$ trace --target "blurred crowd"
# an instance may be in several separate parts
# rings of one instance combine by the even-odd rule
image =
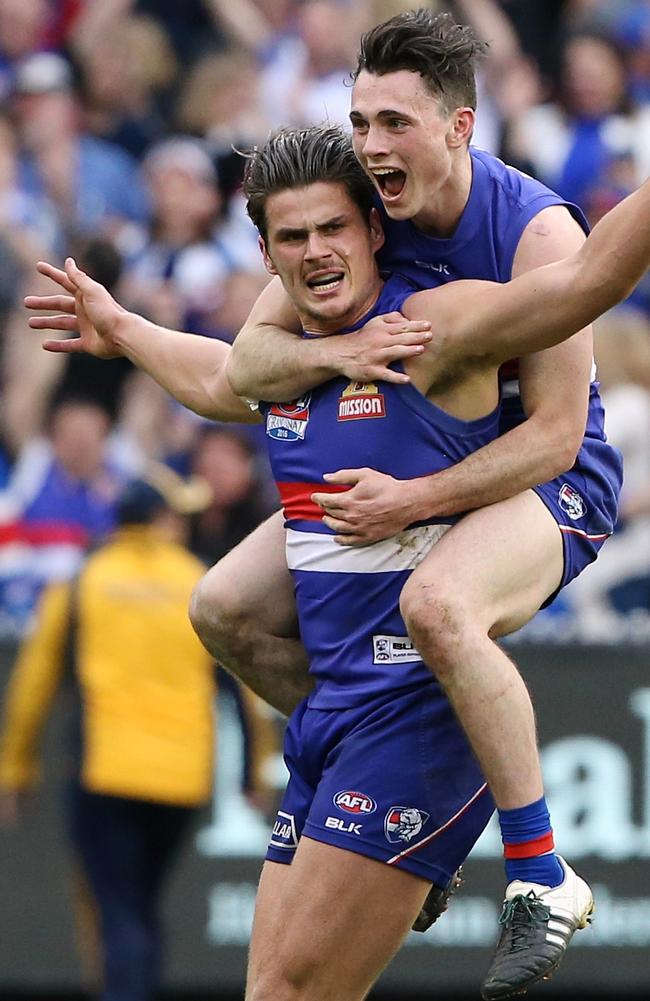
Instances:
[[[199,473],[211,484],[212,501],[191,523],[190,547],[205,563],[214,563],[277,505],[257,429],[242,431],[207,423],[184,410],[128,363],[44,352],[39,335],[28,329],[22,296],[47,291],[33,264],[40,258],[60,263],[68,252],[127,306],[162,324],[231,342],[267,279],[240,192],[244,151],[279,125],[348,120],[349,82],[359,36],[369,25],[416,4],[389,0],[148,0],[0,0],[0,316],[3,399],[0,415],[0,639],[23,635],[45,582],[73,577],[87,548],[102,540],[114,525],[116,499],[123,484],[153,458],[184,474]],[[627,0],[460,0],[432,5],[452,12],[491,44],[482,69],[476,143],[544,181],[584,209],[592,223],[650,174],[650,2]],[[548,611],[597,630],[612,615],[650,615],[650,277],[625,305],[597,323],[597,358],[612,439],[624,451],[627,469],[620,530],[591,569]]]

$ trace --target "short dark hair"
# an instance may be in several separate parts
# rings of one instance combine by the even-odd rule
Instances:
[[[475,70],[478,59],[485,54],[488,45],[477,38],[469,26],[459,25],[448,12],[437,13],[423,8],[399,14],[367,31],[362,37],[356,70],[352,73],[354,81],[364,69],[371,74],[380,75],[405,70],[421,74],[431,94],[440,99],[446,112],[451,113],[456,107],[467,106],[476,109],[477,104]]]
[[[248,153],[243,185],[243,191],[247,199],[247,212],[263,238],[267,239],[266,203],[269,196],[280,191],[302,187],[320,182],[339,182],[345,186],[351,199],[358,205],[364,219],[368,219],[373,205],[373,186],[361,167],[354,153],[350,137],[339,126],[324,125],[306,128],[283,128],[272,133],[266,143]]]

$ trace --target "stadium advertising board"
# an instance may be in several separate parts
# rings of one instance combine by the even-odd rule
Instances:
[[[647,648],[517,648],[517,655],[537,706],[546,785],[559,848],[593,884],[598,908],[593,926],[577,935],[560,973],[545,989],[545,994],[580,992],[580,996],[648,994],[650,988],[650,657]],[[199,990],[241,987],[257,882],[268,826],[242,802],[237,789],[237,741],[226,706],[222,724],[222,765],[219,771],[220,793],[213,807],[202,818],[171,884],[167,902],[168,936],[167,986]],[[34,803],[29,822],[22,833],[3,832],[1,839],[3,909],[0,919],[0,988],[30,986],[70,989],[80,986],[82,976],[75,952],[70,883],[57,793],[51,781]],[[466,867],[465,882],[442,920],[425,935],[412,934],[380,983],[404,997],[435,985],[437,992],[477,990],[496,938],[503,882],[497,825],[489,827]],[[50,773],[56,773],[59,719],[55,719],[48,735]]]

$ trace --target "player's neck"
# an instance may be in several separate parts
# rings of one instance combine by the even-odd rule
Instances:
[[[445,238],[451,237],[456,229],[469,199],[472,182],[472,163],[468,148],[466,146],[458,155],[445,182],[439,190],[433,194],[422,211],[412,218],[412,222],[425,233],[434,237]]]

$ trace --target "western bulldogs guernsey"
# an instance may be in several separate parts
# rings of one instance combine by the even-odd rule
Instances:
[[[563,200],[544,185],[483,151],[471,148],[473,172],[470,196],[455,233],[448,240],[427,236],[409,221],[395,221],[388,218],[379,204],[387,240],[378,255],[381,267],[392,274],[400,274],[419,288],[429,288],[458,279],[478,279],[502,282],[510,281],[515,251],[525,227],[539,211],[552,205],[565,205],[586,232],[588,226],[579,208]],[[567,474],[533,488],[557,522],[563,538],[564,564],[562,587],[594,560],[600,547],[613,530],[622,480],[622,460],[619,452],[607,443],[604,427],[604,414],[597,382],[591,382],[585,437],[574,467]],[[525,420],[517,380],[517,362],[502,367],[502,391],[500,434]]]
[[[470,423],[453,418],[432,404],[411,385],[359,384],[337,377],[291,405],[263,404],[271,463],[284,506],[288,564],[294,580],[301,635],[316,682],[315,692],[294,711],[285,734],[284,754],[290,777],[274,826],[266,858],[289,865],[302,835],[406,869],[443,887],[447,885],[489,820],[494,805],[475,757],[446,697],[410,642],[399,609],[399,597],[407,577],[453,520],[416,525],[388,540],[364,548],[340,547],[322,520],[323,511],[309,500],[313,491],[333,489],[322,483],[325,471],[366,465],[400,478],[411,478],[449,466],[497,436],[499,411]],[[387,281],[373,310],[356,327],[372,316],[398,309],[414,290],[410,282],[397,276]]]
[[[294,578],[301,633],[318,686],[309,704],[327,709],[361,704],[370,695],[431,681],[432,676],[409,641],[399,611],[399,596],[407,577],[453,520],[415,526],[390,539],[364,548],[343,547],[334,542],[334,533],[322,523],[322,510],[309,500],[313,491],[333,489],[323,484],[323,473],[339,468],[367,466],[401,479],[411,479],[454,464],[495,437],[498,432],[498,410],[480,420],[461,422],[433,405],[411,385],[352,383],[342,377],[327,382],[291,405],[264,405],[270,461],[284,507],[288,565]],[[389,279],[372,311],[355,329],[375,315],[399,309],[414,288],[400,276]]]
[[[503,282],[511,280],[514,256],[524,229],[541,210],[553,205],[564,205],[587,233],[588,225],[579,207],[564,201],[546,186],[482,150],[471,148],[472,182],[469,198],[453,237],[442,239],[425,234],[409,221],[395,221],[387,217],[378,199],[386,240],[377,257],[383,270],[392,274],[401,274],[419,288],[430,288],[458,279],[476,279]],[[505,406],[502,411],[502,431],[524,419],[516,385],[516,363],[503,367],[507,380],[504,385]],[[592,385],[592,405],[589,413],[593,431],[602,435],[602,418],[597,386]]]

